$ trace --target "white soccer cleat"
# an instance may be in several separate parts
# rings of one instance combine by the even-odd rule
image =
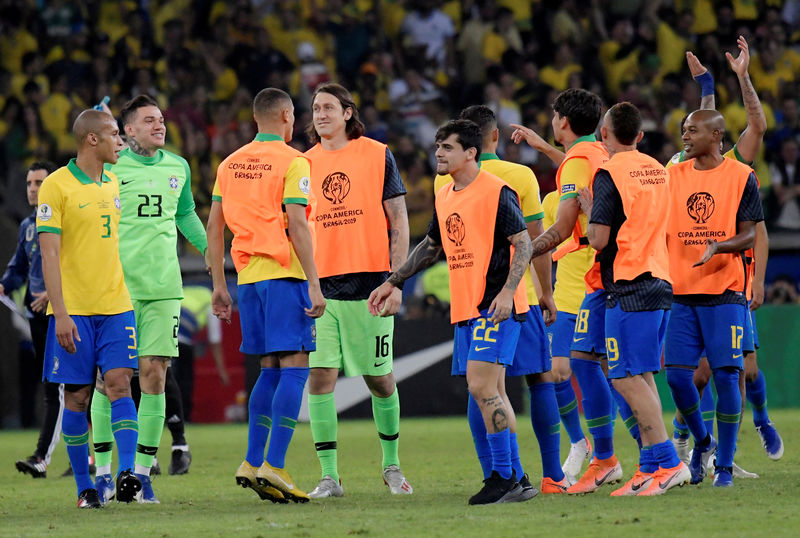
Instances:
[[[383,470],[383,478],[384,482],[389,488],[392,494],[413,494],[413,489],[409,482],[407,481],[399,467],[396,465],[390,465]]]
[[[580,475],[584,461],[590,461],[592,453],[591,447],[587,439],[585,438],[578,442],[571,444],[569,453],[562,466],[562,470],[566,476],[569,483],[572,484],[576,483]]]
[[[344,491],[340,481],[334,479],[329,475],[327,475],[321,479],[319,483],[308,495],[310,498],[315,499],[331,497],[341,497],[344,495]]]
[[[682,462],[688,466],[691,456],[691,451],[688,438],[678,438],[672,437],[671,440],[674,446],[677,453],[678,457]]]

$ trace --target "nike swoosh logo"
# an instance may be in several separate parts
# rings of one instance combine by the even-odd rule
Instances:
[[[134,354],[134,355],[129,354],[129,359],[136,359],[137,357],[138,356]]]
[[[740,354],[735,354],[734,356],[733,354],[733,359],[737,359],[742,357],[744,355]]]
[[[79,209],[85,208],[86,207],[90,205],[90,203],[86,203],[84,204],[79,204]]]
[[[614,364],[613,366],[609,366],[609,371],[612,370],[618,366],[620,365],[618,364]]]
[[[637,491],[648,485],[652,478],[650,477],[638,484],[634,484],[630,487],[632,491]]]
[[[583,340],[587,337],[584,337],[580,338],[573,338],[573,342],[578,342]]]
[[[676,475],[677,474],[673,474],[667,481],[663,483],[659,482],[659,488],[663,489],[667,489],[667,487],[675,477]]]
[[[122,185],[125,185],[132,182],[132,180],[127,180],[129,181],[120,181],[121,186]]]
[[[485,347],[480,347],[476,346],[474,349],[477,353],[478,352],[489,349],[491,348],[489,346]]]
[[[376,368],[382,366],[388,361],[386,361],[379,363],[375,362],[372,366]]]
[[[597,477],[596,479],[595,477],[595,484],[596,486],[600,486],[605,483],[605,482],[608,478],[614,471],[614,469],[612,469],[604,476],[598,481]]]

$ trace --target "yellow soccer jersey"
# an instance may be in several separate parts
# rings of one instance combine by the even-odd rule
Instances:
[[[558,261],[556,272],[556,280],[554,288],[554,299],[558,310],[569,313],[577,314],[585,294],[585,287],[584,276],[593,264],[595,253],[594,249],[588,246],[574,252],[567,254]],[[546,230],[555,223],[559,202],[559,194],[556,190],[547,194],[542,203],[544,214],[543,224]],[[562,245],[569,242],[569,237]]]
[[[63,297],[69,315],[112,315],[132,310],[132,304],[125,283],[119,255],[118,225],[121,213],[118,181],[113,173],[105,171],[99,185],[87,176],[72,158],[67,166],[60,168],[46,178],[39,192],[39,205],[37,211],[37,229],[39,233],[55,233],[61,235],[60,254],[60,263]],[[48,314],[52,314],[52,306],[48,306]]]
[[[544,214],[540,200],[538,183],[534,173],[529,167],[507,161],[501,160],[495,153],[482,153],[480,157],[480,165],[482,169],[500,178],[507,183],[518,195],[523,216],[526,223],[543,218]],[[538,298],[533,283],[530,266],[525,274],[526,290],[529,305],[538,305]],[[434,188],[436,192],[453,180],[449,174],[436,176]]]
[[[290,264],[288,268],[284,268],[279,262],[272,258],[260,256],[252,256],[247,265],[238,274],[238,284],[247,284],[266,280],[282,278],[294,278],[306,280],[305,273],[293,247],[290,241]],[[297,157],[291,163],[285,177],[284,184],[283,204],[291,204],[308,205],[308,178],[310,178],[310,165],[308,159],[303,157]],[[211,200],[221,202],[222,196],[218,184],[215,183]],[[285,224],[288,229],[288,221],[284,213]]]
[[[563,162],[561,174],[561,193],[560,200],[578,196],[581,189],[589,186],[592,180],[592,174],[589,162],[583,158],[570,158]],[[588,220],[586,215],[581,211],[578,217],[578,221],[583,236],[585,236],[588,228]]]

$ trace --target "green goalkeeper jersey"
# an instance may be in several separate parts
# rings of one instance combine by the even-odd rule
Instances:
[[[177,229],[203,254],[208,246],[205,230],[195,211],[195,206],[191,191],[191,173],[186,160],[170,152],[159,149],[153,157],[143,157],[126,148],[120,154],[118,163],[106,167],[118,176],[120,191],[121,215],[119,226],[119,253],[127,286],[132,299],[147,300],[181,299],[183,295],[181,274],[177,252]]]

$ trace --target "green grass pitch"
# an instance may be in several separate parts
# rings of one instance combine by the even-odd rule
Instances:
[[[413,496],[392,496],[381,480],[379,444],[372,421],[342,421],[339,427],[339,462],[346,497],[303,504],[274,505],[235,485],[234,474],[245,453],[246,429],[244,425],[188,425],[187,434],[194,458],[189,474],[182,476],[161,475],[153,483],[162,505],[111,505],[100,511],[77,510],[74,480],[58,476],[68,465],[63,442],[58,446],[47,479],[34,480],[15,471],[14,460],[29,455],[35,443],[35,431],[0,431],[0,536],[348,536],[580,536],[796,536],[800,534],[800,425],[799,410],[775,410],[770,413],[786,444],[785,456],[778,463],[767,459],[747,413],[740,435],[736,462],[761,476],[758,480],[736,480],[734,489],[714,490],[708,480],[698,486],[686,486],[657,498],[610,498],[610,485],[591,495],[575,497],[540,495],[527,503],[469,507],[466,499],[480,488],[480,473],[465,417],[404,419],[401,424],[401,464],[415,490]],[[311,490],[320,476],[308,424],[298,425],[286,466],[300,486]],[[519,435],[523,462],[535,485],[542,476],[538,450],[527,415],[519,417]],[[636,447],[618,419],[614,438],[626,480],[635,472]],[[165,430],[159,457],[165,472],[169,461],[169,432]],[[562,456],[569,444],[562,429]]]

